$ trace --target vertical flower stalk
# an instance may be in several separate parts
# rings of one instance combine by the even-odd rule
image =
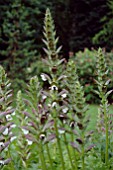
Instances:
[[[39,149],[39,158],[41,162],[41,166],[43,170],[46,170],[46,162],[44,152],[44,140],[46,136],[46,132],[43,128],[45,124],[47,119],[46,110],[41,109],[43,108],[42,103],[40,103],[41,94],[40,88],[40,84],[37,76],[35,76],[31,78],[28,86],[27,94],[27,98],[26,102],[27,102],[28,111],[23,113],[27,115],[25,116],[28,116],[28,123],[25,128],[27,128],[29,132],[29,134],[25,136],[27,137],[25,138],[29,138],[27,139],[35,142],[33,143],[36,143]]]
[[[12,93],[11,95],[12,90],[10,90],[10,86],[11,84],[7,78],[7,76],[2,66],[0,66],[0,150],[1,154],[0,159],[0,166],[2,167],[7,164],[11,161],[11,158],[7,158],[10,157],[9,146],[11,142],[11,138],[13,134],[12,135],[11,128],[12,123],[13,125],[12,120],[12,114],[14,110],[11,105],[12,101],[11,96],[12,98]]]
[[[13,118],[15,125],[14,131],[16,138],[16,142],[15,146],[16,145],[18,157],[20,158],[20,165],[18,165],[25,169],[29,168],[28,167],[28,164],[29,158],[31,154],[29,146],[27,141],[24,136],[24,134],[28,134],[28,130],[23,128],[23,127],[25,124],[27,120],[26,121],[26,116],[23,114],[22,114],[25,110],[25,105],[23,100],[23,96],[21,91],[18,91],[17,93],[16,104],[16,108],[14,116],[13,114]],[[16,168],[16,165],[15,166]]]
[[[58,38],[55,38],[56,35],[54,23],[49,9],[46,10],[46,11],[44,23],[44,35],[45,39],[42,41],[45,43],[46,47],[46,49],[44,48],[45,51],[48,57],[48,60],[45,62],[48,64],[50,72],[50,77],[46,75],[44,75],[48,80],[50,85],[49,92],[48,96],[51,103],[50,110],[51,117],[53,118],[54,122],[54,128],[56,136],[57,142],[58,147],[61,160],[62,170],[65,170],[65,164],[63,155],[63,151],[62,149],[60,136],[59,131],[59,107],[60,109],[59,102],[59,90],[60,90],[58,86],[59,86],[59,80],[60,80],[64,77],[62,76],[59,77],[58,72],[60,67],[59,67],[60,65],[63,61],[63,59],[61,60],[58,59],[58,53],[59,53],[61,49],[61,45],[57,50],[57,46]]]
[[[45,122],[47,121],[47,115],[45,114],[46,110],[41,109],[43,108],[41,103],[40,87],[39,83],[38,78],[39,77],[35,76],[31,78],[29,84],[28,83],[26,94],[24,99],[22,96],[21,91],[18,92],[17,97],[17,107],[16,109],[17,115],[20,120],[20,128],[22,129],[21,136],[24,136],[23,145],[21,146],[25,145],[26,150],[23,155],[23,156],[21,154],[22,159],[22,163],[24,163],[24,167],[27,168],[28,168],[27,164],[28,160],[27,160],[30,156],[31,154],[31,157],[33,153],[32,147],[29,146],[32,146],[34,144],[35,147],[39,146],[38,147],[37,151],[39,160],[40,160],[39,163],[41,162],[41,166],[42,170],[47,170],[46,163],[44,152],[45,146],[44,148],[44,143],[46,136],[46,132],[44,129]],[[28,155],[26,154],[27,152],[28,154]],[[23,157],[24,155],[26,157]]]
[[[73,118],[74,116],[72,115],[76,114],[75,105],[76,103],[75,94],[76,96],[75,92],[76,90],[75,83],[78,79],[78,76],[76,72],[76,68],[75,63],[74,61],[70,59],[67,64],[66,71],[66,79],[65,84],[66,88],[68,91],[68,103],[69,113],[71,112],[71,114],[69,114],[70,122],[70,124],[69,122],[70,126],[71,132],[72,130],[73,131],[75,124],[75,120]],[[78,169],[77,161],[76,157],[76,153],[74,149],[73,148],[74,163],[75,169]],[[72,131],[71,135],[71,142],[74,142],[74,133]]]
[[[25,95],[25,97],[23,98],[20,91],[18,93],[17,98],[18,96],[17,105],[16,112],[17,112],[19,117],[17,117],[21,120],[20,125],[21,130],[22,128],[24,139],[25,139],[24,143],[26,146],[25,148],[30,150],[27,150],[28,156],[32,155],[31,156],[30,158],[31,158],[34,151],[33,149],[32,144],[36,148],[35,152],[37,152],[37,156],[39,161],[38,164],[42,169],[42,170],[46,170],[47,169],[48,159],[50,164],[49,164],[48,168],[53,169],[53,163],[51,157],[50,151],[49,150],[48,143],[55,138],[55,135],[53,134],[50,135],[50,130],[53,125],[53,121],[51,121],[48,117],[48,111],[47,107],[44,102],[46,100],[46,96],[42,94],[42,92],[39,81],[37,76],[35,76],[31,78],[29,84],[27,85],[27,89]],[[27,162],[23,163],[27,165]],[[29,146],[30,144],[31,146],[31,147]],[[24,160],[28,161],[25,159],[24,159]]]
[[[75,108],[78,119],[77,123],[79,135],[81,137],[76,139],[76,140],[79,144],[80,146],[81,144],[80,151],[81,149],[82,165],[82,170],[86,169],[85,168],[85,129],[86,131],[85,117],[87,109],[86,104],[85,106],[85,101],[83,87],[81,86],[79,81],[77,80],[75,83]]]
[[[97,78],[96,82],[98,86],[98,92],[97,92],[101,100],[100,110],[103,115],[104,119],[105,131],[106,136],[105,149],[105,162],[107,166],[108,164],[108,158],[109,142],[109,120],[108,105],[109,107],[107,98],[112,91],[113,90],[111,90],[107,92],[107,86],[110,82],[107,77],[108,71],[106,64],[105,58],[101,48],[98,49],[97,60],[97,72],[98,80]]]
[[[88,107],[86,104],[85,100],[83,87],[81,85],[79,81],[76,69],[76,66],[74,62],[75,61],[69,60],[67,66],[66,73],[67,79],[65,84],[66,84],[68,91],[69,94],[68,99],[69,104],[71,107],[69,108],[70,110],[68,115],[70,119],[70,123],[69,124],[72,132],[71,135],[71,144],[76,150],[80,155],[82,164],[82,170],[86,169],[85,168],[85,155],[87,151],[91,149],[93,145],[89,145],[88,140],[86,128],[87,128],[88,122],[89,121],[87,117],[86,110],[87,112]],[[75,168],[78,169],[78,164],[79,164],[76,159],[76,154],[74,151],[75,163]],[[89,132],[88,133],[89,135]]]

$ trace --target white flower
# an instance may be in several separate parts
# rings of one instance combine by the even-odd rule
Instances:
[[[11,130],[9,133],[9,135],[12,135],[13,134]]]
[[[3,135],[8,135],[8,128],[6,128],[3,133]]]
[[[12,120],[12,118],[10,114],[6,115],[7,122],[8,121]]]
[[[61,98],[66,98],[67,96],[67,94],[65,93],[61,95],[63,97]]]
[[[32,71],[31,67],[27,67],[27,71],[30,73]]]
[[[14,128],[16,127],[16,124],[13,124],[9,127]]]
[[[27,139],[26,140],[28,143],[28,145],[32,145],[33,141],[31,141]]]
[[[40,137],[41,140],[44,140],[45,136],[45,134],[41,134]]]
[[[25,120],[28,119],[28,115],[27,117],[26,115]]]
[[[48,107],[51,107],[51,104],[49,102]]]
[[[59,129],[58,131],[60,134],[64,134],[65,132],[63,129]]]
[[[2,142],[0,142],[0,147],[4,146],[4,143]]]
[[[29,131],[25,129],[22,129],[23,132],[26,136],[29,132]]]
[[[44,74],[41,74],[41,77],[43,81],[46,81],[47,79]]]
[[[8,147],[7,146],[4,150],[4,151],[8,151]]]
[[[58,87],[54,85],[53,85],[49,88],[53,91],[54,90],[58,90]]]
[[[69,76],[64,75],[64,78],[67,78]]]
[[[46,94],[45,96],[44,94],[42,97],[43,100],[47,98]]]
[[[38,107],[41,108],[42,108],[42,104],[39,104]]]
[[[15,111],[10,115],[14,116],[16,114]]]
[[[18,137],[14,136],[12,137],[11,137],[10,141],[12,142],[13,141]]]
[[[0,165],[4,165],[4,161],[2,160],[0,160]]]
[[[63,113],[67,113],[68,109],[67,107],[62,109]]]
[[[55,102],[54,102],[52,103],[52,107],[54,107],[58,104]]]

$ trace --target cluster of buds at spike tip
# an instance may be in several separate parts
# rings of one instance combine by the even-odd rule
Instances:
[[[10,86],[11,84],[7,78],[7,76],[2,66],[0,66],[0,150],[1,154],[0,159],[0,166],[4,166],[4,165],[9,163],[11,160],[11,158],[8,158],[7,152],[9,145],[10,144],[12,140],[11,140],[13,136],[12,131],[12,127],[14,126],[12,122],[12,114],[14,111],[14,110],[11,105],[12,101],[11,99],[12,95],[12,93],[11,95],[12,90],[10,90]]]
[[[101,48],[99,48],[97,56],[97,72],[98,80],[96,82],[98,86],[99,93],[99,97],[102,98],[103,92],[105,94],[107,91],[107,86],[110,82],[111,81],[107,79],[108,71],[106,64],[105,57]]]
[[[55,38],[56,34],[54,23],[54,22],[53,20],[49,9],[46,10],[46,11],[44,23],[44,33],[45,39],[43,39],[43,41],[47,47],[47,49],[44,48],[45,51],[51,60],[52,57],[52,59],[56,59],[57,58],[57,54],[60,52],[61,48],[61,45],[57,50],[57,46],[56,48],[58,42],[58,38]]]
[[[67,77],[66,77],[65,81],[66,79],[65,85],[68,90],[68,101],[69,99],[68,103],[69,101],[70,110],[74,111],[75,99],[74,95],[75,97],[75,83],[78,79],[77,71],[76,70],[76,66],[74,61],[70,59],[67,64],[66,71],[66,73],[65,73]]]

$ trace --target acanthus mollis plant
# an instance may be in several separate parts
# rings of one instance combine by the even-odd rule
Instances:
[[[74,61],[70,60],[68,62],[66,71],[67,79],[65,84],[66,84],[68,91],[68,103],[70,107],[69,108],[68,116],[70,119],[70,125],[69,123],[72,132],[71,135],[71,145],[77,150],[75,151],[74,152],[75,161],[76,167],[77,170],[80,165],[81,169],[85,169],[86,166],[85,161],[85,156],[89,150],[90,151],[94,145],[94,144],[90,142],[89,138],[91,137],[92,131],[88,132],[87,129],[89,119],[86,113],[88,109],[88,105],[86,105],[83,88],[80,83],[78,77],[76,69],[76,65],[75,65]],[[78,162],[77,157],[78,153],[79,154],[81,163]]]
[[[111,131],[112,121],[110,117],[112,117],[113,116],[109,114],[109,108],[108,99],[107,99],[109,95],[110,95],[113,90],[111,90],[107,92],[107,87],[110,82],[110,78],[109,80],[107,76],[108,74],[108,69],[106,63],[104,54],[101,48],[98,49],[97,60],[97,80],[95,80],[98,86],[98,91],[95,92],[100,96],[101,102],[99,110],[98,129],[99,134],[101,133],[104,137],[105,135],[104,142],[105,140],[104,147],[105,145],[104,154],[104,158],[106,166],[108,166],[109,158],[110,141]]]
[[[66,148],[66,149],[71,168],[73,169],[74,167],[70,151],[68,145],[69,144],[67,138],[66,133],[68,128],[66,126],[66,122],[68,119],[67,115],[66,114],[68,110],[66,99],[67,97],[67,90],[63,88],[63,86],[62,84],[64,80],[67,77],[63,74],[63,70],[62,72],[58,71],[63,68],[61,68],[61,63],[65,60],[63,59],[59,59],[59,53],[61,48],[60,46],[57,50],[57,46],[58,38],[55,38],[56,35],[54,23],[49,9],[46,10],[46,11],[44,23],[44,34],[45,38],[43,41],[45,44],[47,48],[46,49],[44,48],[48,58],[45,60],[44,61],[48,66],[49,67],[50,75],[49,75],[42,73],[41,76],[43,81],[48,81],[49,83],[49,89],[46,90],[48,91],[43,90],[42,92],[46,97],[45,103],[47,107],[48,105],[49,114],[53,121],[54,122],[53,127],[56,138],[56,147],[58,148],[56,152],[58,152],[60,157],[60,161],[59,164],[61,164],[61,169],[64,170],[66,169],[66,163],[64,157],[64,151],[62,147],[62,142]]]
[[[10,86],[11,84],[7,78],[5,71],[1,65],[0,68],[0,166],[1,168],[5,165],[9,163],[11,160],[9,148],[9,146],[12,140],[13,135],[11,130],[13,125],[12,119],[12,115],[14,111],[14,110],[11,105],[12,101],[11,96],[12,98],[12,90],[10,90]]]
[[[48,142],[54,139],[55,135],[52,133],[50,133],[48,129],[51,129],[53,122],[52,120],[48,118],[48,112],[47,107],[43,104],[43,100],[45,100],[44,96],[41,96],[41,89],[37,76],[31,78],[29,84],[28,84],[25,97],[22,97],[22,95],[21,91],[18,92],[17,97],[17,101],[16,114],[15,114],[18,119],[18,121],[14,123],[17,125],[20,130],[18,137],[18,153],[20,156],[21,160],[23,164],[22,167],[24,166],[24,168],[29,168],[32,161],[33,163],[37,165],[37,168],[42,168],[42,170],[46,170],[47,169],[48,159],[50,164],[48,167],[52,168],[52,161],[49,150],[48,146]]]
[[[21,168],[22,169],[27,169],[28,167],[29,159],[31,154],[29,145],[33,144],[32,143],[31,141],[26,140],[24,134],[26,134],[29,132],[23,128],[22,128],[26,123],[27,122],[26,117],[23,113],[26,109],[25,106],[23,99],[23,96],[21,91],[18,91],[17,94],[16,103],[16,107],[13,117],[12,115],[13,120],[15,127],[14,125],[13,131],[12,129],[15,138],[14,143],[13,141],[14,146],[16,149],[15,153],[12,153],[12,157],[15,169],[19,169],[20,166]]]

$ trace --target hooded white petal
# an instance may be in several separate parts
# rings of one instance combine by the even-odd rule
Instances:
[[[10,115],[14,116],[16,114],[15,111]]]
[[[4,135],[8,135],[8,128],[6,128],[2,134]]]
[[[0,142],[0,147],[4,146],[4,143],[2,142]]]
[[[54,90],[58,90],[58,87],[55,85],[53,85],[49,88],[53,91]]]
[[[8,121],[12,120],[12,118],[10,114],[6,115],[7,122]]]
[[[67,96],[67,94],[65,93],[61,95],[63,97],[61,98],[66,98]]]
[[[63,113],[67,113],[68,109],[67,107],[62,109]]]
[[[13,124],[9,127],[14,128],[16,127],[16,124]]]
[[[31,141],[27,139],[26,140],[28,144],[28,145],[32,145],[33,141]]]
[[[46,94],[45,96],[44,94],[42,97],[43,100],[47,98]]]
[[[52,103],[52,107],[54,107],[58,104],[55,102],[54,102]]]
[[[13,141],[18,137],[14,136],[12,137],[11,137],[10,141],[12,142]]]
[[[22,129],[23,132],[26,136],[29,132],[29,131],[25,129]]]
[[[41,74],[41,77],[43,81],[46,81],[47,79],[44,74]]]
[[[0,165],[4,165],[4,161],[2,160],[0,160]]]

